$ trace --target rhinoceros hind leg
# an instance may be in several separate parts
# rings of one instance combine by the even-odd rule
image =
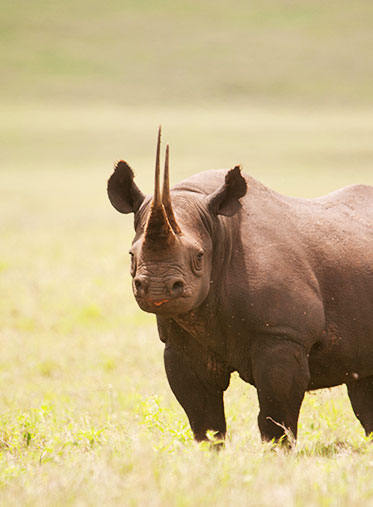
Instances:
[[[373,434],[373,376],[370,377],[362,378],[347,384],[348,393],[354,413],[361,423],[367,435]]]
[[[290,446],[297,437],[297,425],[300,408],[309,382],[310,377],[306,352],[302,346],[282,337],[270,336],[257,341],[252,348],[253,375],[258,394],[260,409],[258,420],[259,428],[263,440],[280,442]]]

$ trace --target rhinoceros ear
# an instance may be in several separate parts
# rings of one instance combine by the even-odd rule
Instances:
[[[145,197],[134,182],[134,173],[128,164],[124,161],[120,161],[116,164],[114,172],[109,179],[107,187],[108,196],[113,207],[122,213],[136,212],[141,205]]]
[[[246,181],[242,175],[240,166],[236,166],[228,172],[225,177],[225,183],[212,194],[208,198],[208,204],[211,212],[216,215],[233,216],[241,207],[239,199],[245,195],[247,190],[247,185]]]

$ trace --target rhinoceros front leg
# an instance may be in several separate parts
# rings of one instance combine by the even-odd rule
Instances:
[[[216,439],[224,439],[226,431],[226,424],[224,410],[223,395],[223,391],[217,389],[213,386],[209,386],[202,382],[193,367],[193,363],[180,350],[170,343],[167,342],[164,353],[164,359],[166,372],[169,383],[172,390],[177,399],[187,414],[194,436],[197,441],[207,440],[206,432],[209,430],[216,431]]]
[[[260,408],[258,423],[262,439],[268,441],[275,440],[288,442],[289,429],[295,439],[297,435],[297,426],[300,408],[310,379],[306,350],[302,346],[282,337],[263,337],[255,342],[252,349],[252,364],[254,381],[257,389]]]

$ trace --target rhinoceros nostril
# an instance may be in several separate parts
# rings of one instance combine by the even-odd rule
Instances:
[[[171,287],[171,292],[173,296],[179,296],[183,293],[184,289],[184,282],[181,280],[178,280],[174,281]]]
[[[140,295],[144,295],[146,293],[148,285],[148,283],[146,279],[142,277],[136,277],[134,280],[134,285],[136,293]]]

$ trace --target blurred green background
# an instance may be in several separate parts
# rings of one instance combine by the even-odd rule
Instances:
[[[1,25],[2,92],[6,98],[85,104],[100,102],[116,106],[153,105],[239,104],[250,102],[299,104],[306,103],[367,105],[371,103],[373,74],[371,52],[373,37],[371,26],[373,4],[364,0],[349,1],[291,0],[212,1],[148,0],[110,0],[106,2],[84,0],[13,2],[2,2]]]
[[[261,467],[263,453],[256,424],[257,408],[255,390],[234,377],[227,399],[228,428],[235,436],[227,450],[227,461],[207,458],[206,466],[196,467],[202,455],[192,445],[184,414],[169,389],[163,369],[162,352],[153,317],[140,311],[132,298],[127,254],[132,236],[132,218],[115,213],[106,196],[106,181],[116,160],[124,158],[134,167],[138,184],[146,194],[152,192],[157,126],[163,124],[163,139],[171,145],[171,183],[198,171],[243,165],[245,171],[280,192],[311,198],[351,183],[373,183],[373,57],[373,3],[366,0],[159,1],[131,0],[2,1],[0,12],[0,318],[0,490],[8,505],[69,505],[121,503],[123,483],[127,488],[127,498],[141,505],[169,505],[174,498],[169,484],[179,476],[184,488],[178,505],[199,505],[215,491],[215,505],[246,504],[245,498],[255,498],[258,505],[305,505],[309,496],[327,506],[338,482],[338,505],[350,505],[369,494],[371,481],[361,479],[362,455],[356,453],[352,476],[350,454],[335,471],[328,459],[340,450],[338,438],[357,452],[363,433],[350,408],[344,389],[306,397],[300,423],[300,441],[309,451],[279,465],[276,454],[269,454],[270,467]],[[327,482],[320,473],[318,455],[332,471]],[[172,414],[156,426],[166,407]],[[288,484],[294,467],[300,479]],[[207,491],[200,477],[211,477]],[[241,485],[236,499],[231,496],[237,483]],[[247,471],[247,451],[254,466]],[[312,476],[322,489],[306,482]],[[190,466],[185,466],[185,452],[190,454]],[[344,486],[348,476],[353,487]],[[310,463],[316,467],[308,474]]]
[[[371,28],[373,3],[365,1],[280,0],[226,1],[148,1],[110,0],[106,2],[80,0],[16,2],[6,0],[2,3],[0,32],[1,86],[1,168],[8,171],[31,169],[97,170],[105,178],[114,160],[123,157],[133,164],[141,183],[147,185],[151,171],[157,125],[162,123],[166,140],[171,143],[174,179],[205,169],[243,164],[246,170],[281,191],[309,196],[355,181],[372,182],[372,164],[373,32]]]

